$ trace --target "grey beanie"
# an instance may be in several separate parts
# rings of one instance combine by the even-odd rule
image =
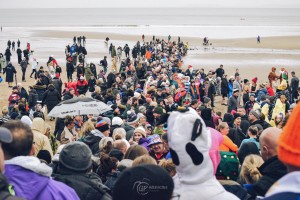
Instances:
[[[139,112],[142,113],[144,113],[146,111],[146,107],[144,106],[140,106],[139,108]]]
[[[249,112],[253,115],[258,119],[260,118],[260,114],[262,113],[258,110],[252,110]]]
[[[92,153],[90,149],[85,143],[81,142],[71,142],[67,144],[66,144],[60,153],[59,157],[59,161],[65,168],[70,169],[76,171],[84,171],[88,169],[92,164],[92,158],[91,160]]]

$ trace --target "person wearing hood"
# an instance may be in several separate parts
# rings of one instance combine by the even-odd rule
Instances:
[[[197,112],[191,108],[187,108],[186,110],[181,112],[175,111],[171,113],[168,122],[168,132],[173,133],[168,135],[168,140],[170,148],[172,160],[176,166],[176,171],[177,173],[173,178],[175,185],[174,194],[178,194],[181,199],[196,199],[219,200],[219,199],[226,200],[237,200],[238,198],[232,194],[226,191],[216,178],[215,173],[220,161],[220,155],[217,149],[223,140],[222,135],[218,132],[214,135],[211,130],[206,128],[204,121],[200,118]],[[182,126],[183,123],[186,126]]]
[[[63,97],[63,101],[70,99],[72,99],[75,95],[75,89],[74,88],[70,88],[68,92],[65,93]]]
[[[95,199],[107,200],[111,200],[111,196],[109,194],[110,190],[102,184],[99,176],[92,172],[91,174],[90,170],[92,166],[92,152],[85,143],[79,142],[73,142],[64,146],[59,155],[59,160],[58,169],[55,174],[53,174],[55,180],[59,181],[67,185],[75,190],[80,199],[90,200]]]
[[[1,74],[5,66],[5,62],[6,62],[4,58],[2,53],[0,53],[0,72]]]
[[[89,81],[91,76],[94,75],[92,71],[91,72],[90,64],[86,65],[87,66],[83,69],[85,70],[84,74],[87,81]]]
[[[9,63],[12,55],[10,50],[11,49],[7,48],[4,55],[5,55],[6,59],[6,63]]]
[[[6,67],[3,70],[3,74],[7,73],[6,74],[6,82],[8,82],[8,87],[12,87],[12,83],[14,82],[14,76],[17,72],[15,68],[12,64],[11,62],[8,62]]]
[[[227,112],[230,113],[234,110],[235,111],[237,111],[238,105],[239,90],[236,87],[233,91],[233,93],[231,97],[229,98],[228,103],[228,107]]]
[[[39,159],[31,155],[34,155],[33,140],[34,136],[29,126],[25,124],[14,121],[10,121],[2,126],[9,129],[13,136],[13,141],[9,144],[2,144],[5,160],[5,172],[4,174],[7,178],[9,183],[14,186],[15,195],[19,197],[24,197],[25,199],[32,200],[34,199],[39,200],[45,199],[49,200],[60,199],[66,199],[79,200],[79,198],[74,190],[66,185],[60,182],[55,181],[51,177],[52,169],[45,164],[41,163]]]
[[[48,90],[44,93],[42,102],[44,103],[42,104],[46,104],[48,112],[48,115],[54,107],[58,104],[59,104],[61,100],[61,96],[60,94],[55,88],[53,84],[51,84],[48,86]]]
[[[48,150],[52,158],[53,154],[53,151],[48,137],[45,135],[47,130],[45,121],[41,118],[38,117],[33,119],[31,128],[33,133],[34,141],[34,147],[35,151],[34,155],[36,156],[40,150]]]

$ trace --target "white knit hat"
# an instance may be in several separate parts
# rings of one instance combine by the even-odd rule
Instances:
[[[117,125],[121,126],[123,124],[123,120],[119,117],[114,117],[112,120],[112,125]]]

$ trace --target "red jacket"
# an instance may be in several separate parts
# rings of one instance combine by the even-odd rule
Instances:
[[[269,88],[268,86],[267,91],[269,95],[270,96],[274,96],[275,94],[274,95],[274,91],[270,86]]]

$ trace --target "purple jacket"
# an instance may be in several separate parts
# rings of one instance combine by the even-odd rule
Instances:
[[[13,186],[16,193],[16,196],[25,198],[28,200],[52,200],[56,199],[65,200],[79,200],[79,198],[75,191],[71,188],[63,183],[53,180],[50,176],[52,171],[47,165],[39,163],[38,159],[34,157],[24,156],[20,156],[7,161],[5,161],[5,172],[4,174],[8,180],[9,183]]]

